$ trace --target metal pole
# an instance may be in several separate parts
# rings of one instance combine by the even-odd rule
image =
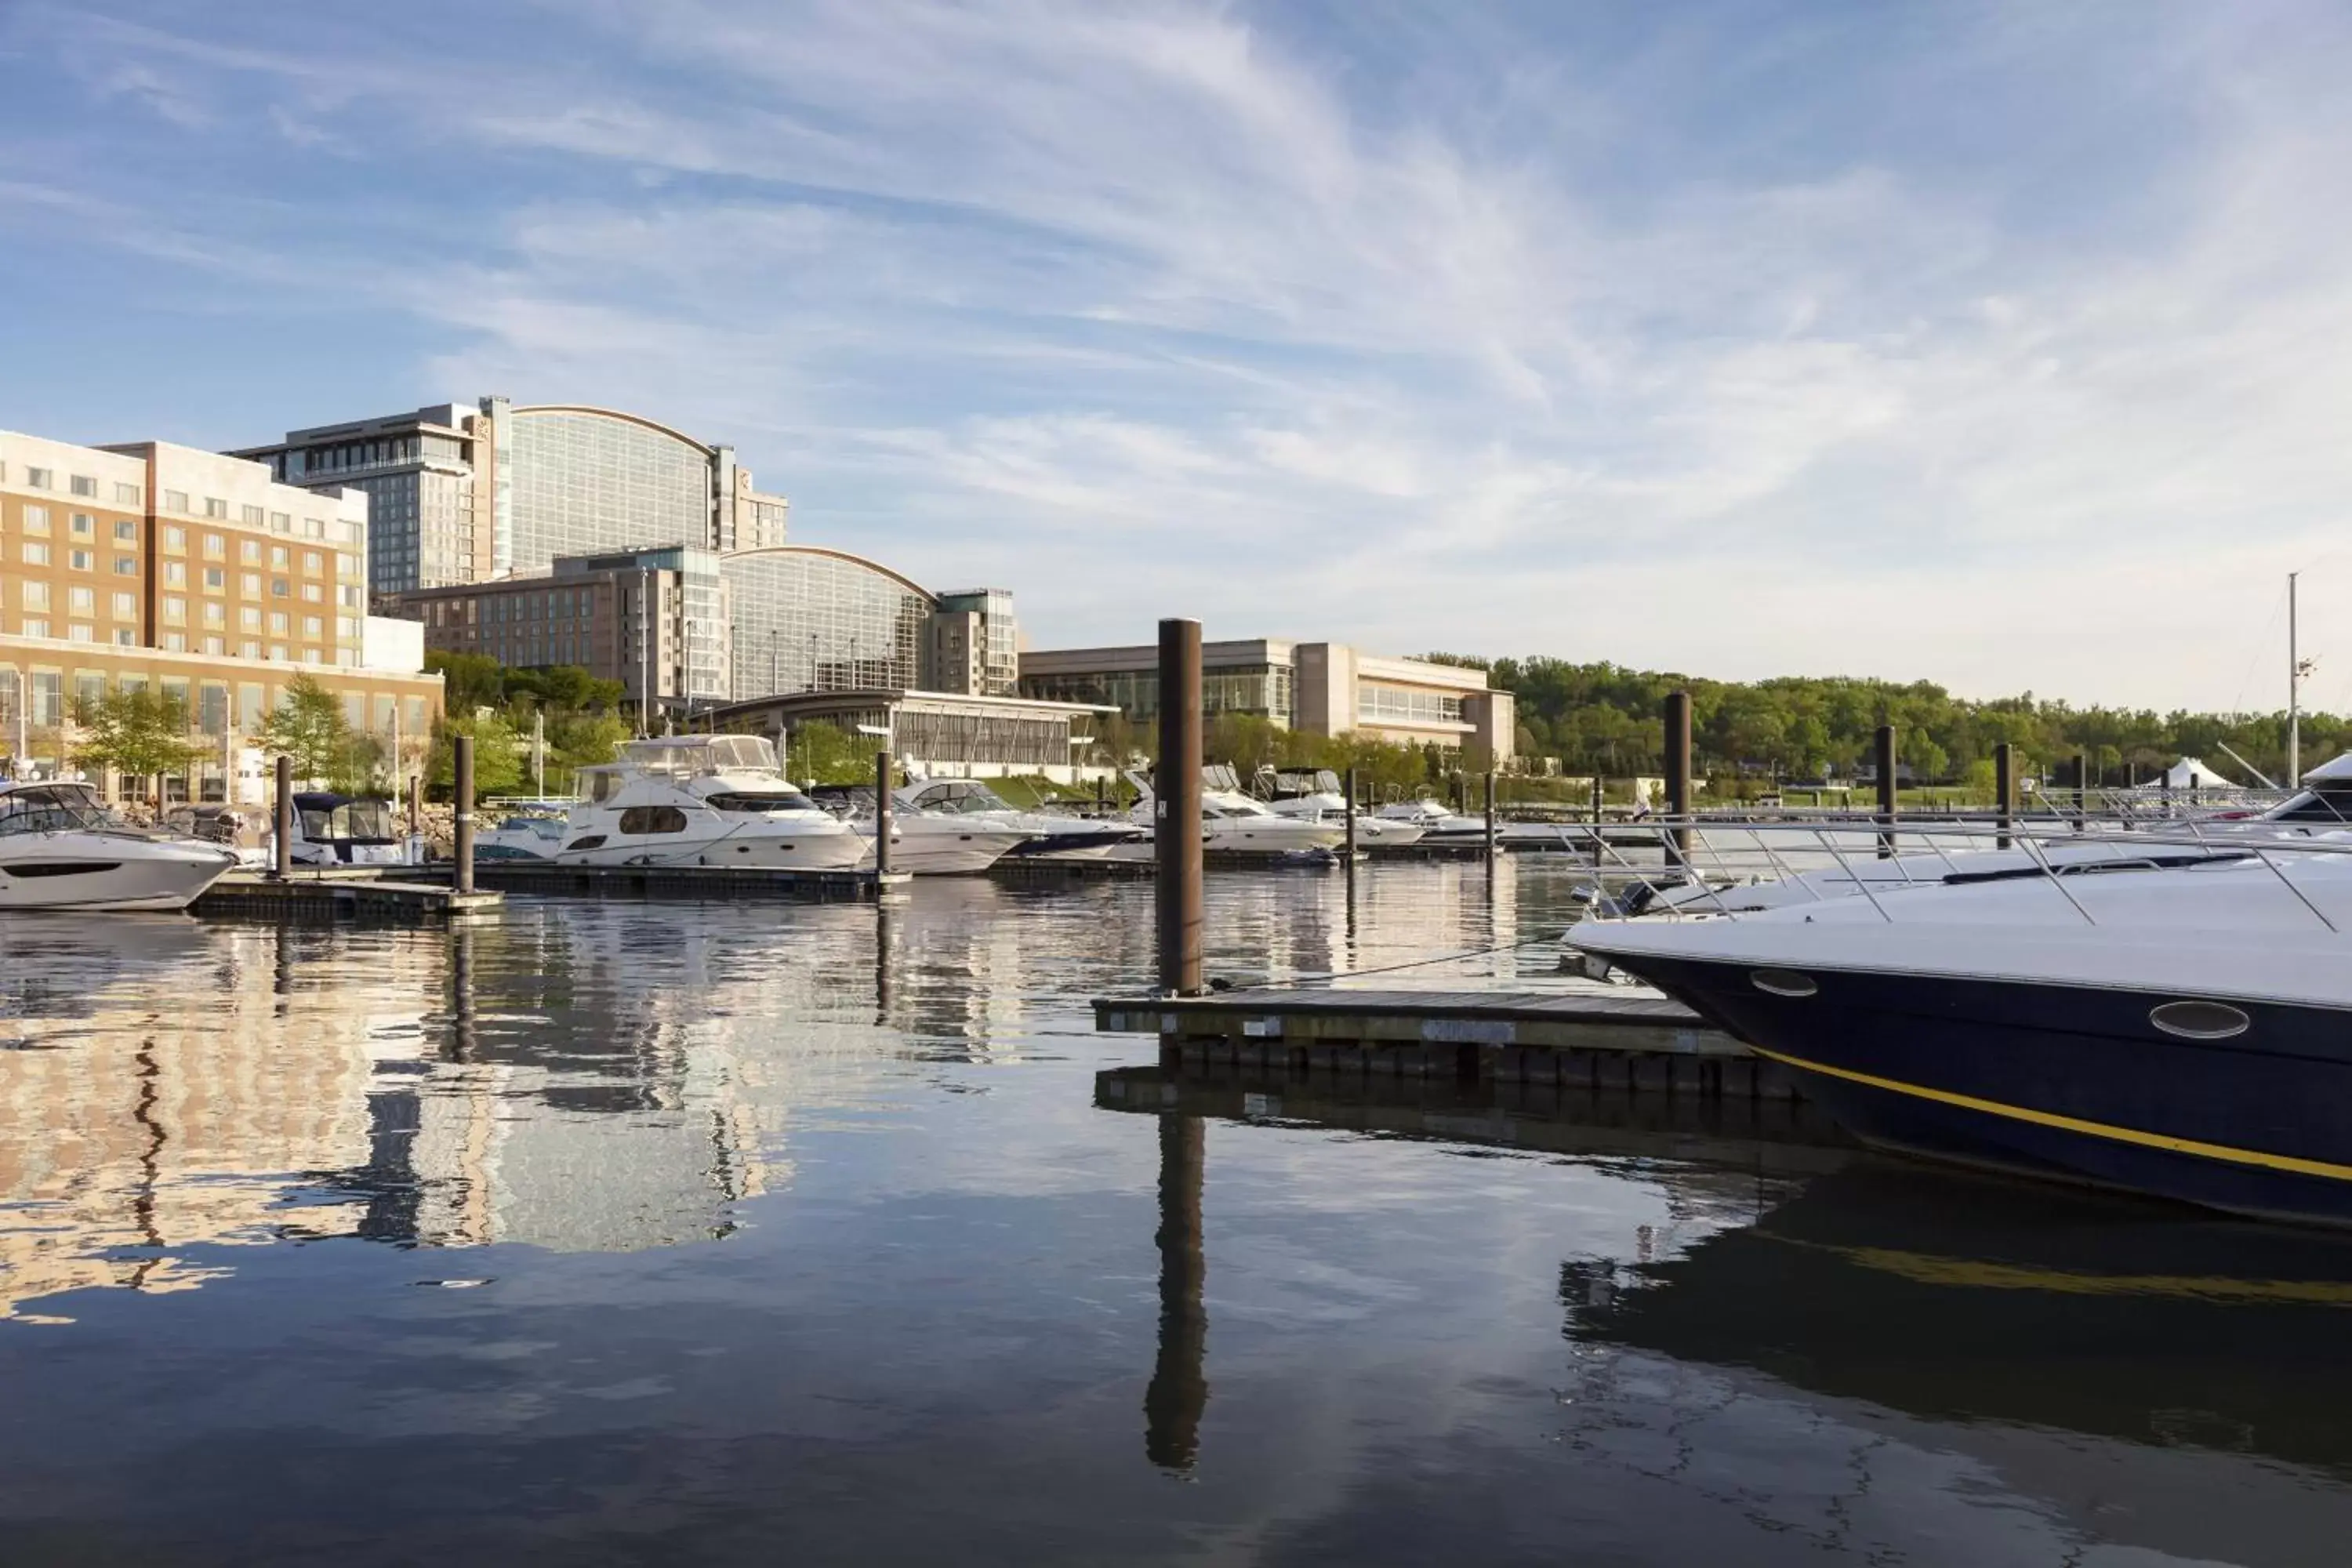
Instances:
[[[2299,762],[2299,686],[2301,671],[2298,657],[2297,630],[2297,582],[2299,572],[2288,574],[2289,689],[2287,753],[2287,788],[2291,791],[2299,787],[2301,775]]]
[[[1163,994],[1193,995],[1202,990],[1202,653],[1200,623],[1171,617],[1160,622],[1159,668],[1160,743],[1155,789],[1156,805],[1155,835],[1160,983]]]
[[[454,889],[459,895],[474,892],[474,826],[473,816],[475,776],[472,736],[460,734],[454,738],[454,851],[455,858]]]
[[[1997,744],[1994,751],[1997,819],[1999,829],[1997,847],[2003,849],[2011,848],[2014,825],[2015,783],[2013,744],[2004,742]]]
[[[1689,692],[1679,690],[1667,693],[1664,706],[1664,738],[1668,816],[1674,821],[1663,839],[1668,866],[1686,868],[1691,863],[1692,833],[1688,825],[1692,811],[1692,709]]]
[[[883,750],[876,752],[877,815],[876,867],[878,877],[887,878],[891,870],[892,797],[892,760],[890,752]]]
[[[1896,733],[1895,725],[1879,725],[1875,734],[1875,751],[1877,816],[1881,829],[1878,839],[1878,858],[1893,858],[1895,854],[1895,821],[1897,809]]]
[[[2074,763],[2074,777],[2073,829],[2077,833],[2084,832],[2088,794],[2088,753],[2078,752]]]
[[[545,798],[544,774],[545,749],[544,717],[543,710],[535,710],[532,746],[535,797]]]
[[[274,844],[274,874],[278,880],[289,879],[291,868],[293,820],[292,760],[289,755],[281,754],[275,759]]]

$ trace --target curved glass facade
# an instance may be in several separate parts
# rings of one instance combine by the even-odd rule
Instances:
[[[794,546],[725,556],[719,565],[730,590],[734,701],[782,693],[916,688],[920,684],[924,632],[936,603],[930,595],[873,566],[849,558]]]
[[[510,476],[509,560],[499,563],[520,573],[545,572],[558,555],[579,555],[650,546],[704,543],[711,534],[712,454],[697,444],[625,417],[587,410],[517,408],[511,415],[511,456],[500,451],[501,474]]]

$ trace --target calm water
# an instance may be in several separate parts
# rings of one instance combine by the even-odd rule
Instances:
[[[856,907],[518,904],[501,927],[460,935],[78,920],[0,921],[0,1563],[2341,1563],[2352,1549],[2352,1244],[1916,1172],[1659,1107],[1462,1104],[1417,1087],[1150,1080],[1151,1041],[1092,1035],[1084,999],[1149,975],[1149,884],[1037,891],[929,881],[885,916]],[[1532,863],[1503,868],[1381,868],[1349,916],[1334,877],[1213,875],[1211,972],[1240,978],[1376,965],[1553,932],[1570,876]],[[1411,975],[1434,984],[1498,967],[1484,959]]]

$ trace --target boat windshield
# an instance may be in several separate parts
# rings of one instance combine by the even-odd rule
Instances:
[[[720,771],[778,772],[778,759],[772,744],[762,737],[743,735],[676,737],[631,742],[623,749],[628,765],[643,773],[677,776],[693,776]]]
[[[2352,790],[2340,786],[2305,789],[2263,815],[2266,820],[2300,823],[2322,823],[2341,826],[2352,826]]]
[[[935,784],[913,795],[908,803],[918,809],[933,812],[966,814],[1007,812],[1012,809],[1003,799],[984,784],[970,781],[953,781]]]
[[[0,835],[103,828],[113,825],[96,792],[84,784],[63,783],[19,788],[0,795]]]
[[[787,788],[771,788],[755,791],[742,790],[714,793],[702,797],[702,804],[715,811],[730,813],[765,814],[791,811],[807,811],[815,809],[814,803],[799,790]]]
[[[390,803],[373,800],[351,800],[329,805],[304,806],[299,813],[302,837],[310,843],[390,843],[397,837]]]

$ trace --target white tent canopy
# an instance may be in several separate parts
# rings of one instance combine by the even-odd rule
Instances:
[[[2196,785],[2200,787],[2231,786],[2234,782],[2210,764],[2198,758],[2185,756],[2160,775],[2158,782],[2166,787],[2184,789]]]

